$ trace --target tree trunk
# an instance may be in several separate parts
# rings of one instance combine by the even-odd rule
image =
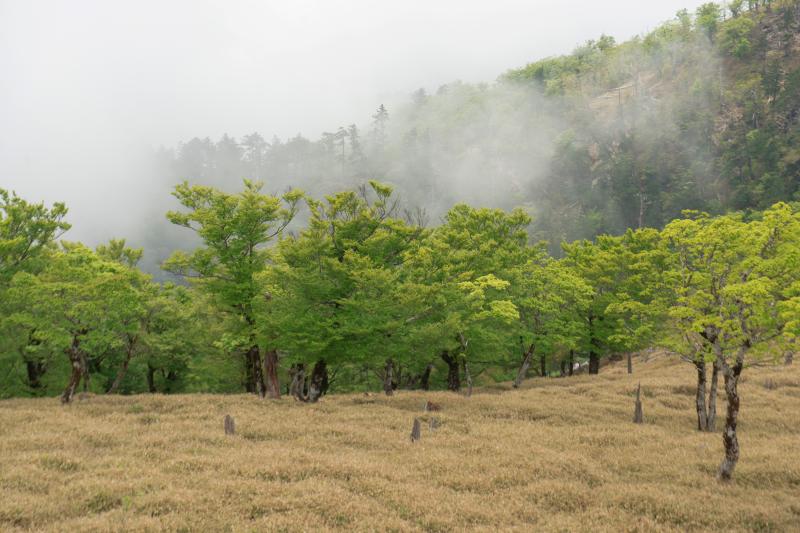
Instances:
[[[460,375],[457,357],[453,355],[447,350],[443,350],[441,353],[441,358],[448,366],[448,374],[447,378],[448,390],[456,392],[460,390]]]
[[[599,347],[599,342],[594,333],[595,331],[594,322],[595,318],[591,313],[588,318],[590,347],[589,356],[589,366],[588,370],[589,374],[599,374],[599,356],[596,351]]]
[[[265,357],[265,373],[267,393],[270,399],[281,399],[280,386],[277,372],[278,368],[278,355],[277,350],[273,349],[266,352]]]
[[[320,397],[326,393],[328,388],[328,380],[327,365],[323,358],[316,362],[313,368],[311,376],[307,398],[307,401],[314,403],[318,401]]]
[[[264,379],[264,375],[259,346],[255,344],[248,349],[246,357],[248,368],[247,376],[248,382],[246,388],[248,392],[255,393],[263,398],[266,393],[266,385]]]
[[[787,350],[784,355],[784,363],[787,367],[788,366],[792,365],[793,359],[793,354],[794,354],[793,350]]]
[[[706,401],[706,384],[707,380],[706,375],[706,364],[704,360],[694,361],[697,373],[696,402],[696,406],[699,431],[708,431]]]
[[[41,340],[35,337],[37,330],[34,328],[29,331],[27,346],[20,350],[21,357],[25,360],[28,380],[28,386],[35,391],[36,391],[42,387],[41,379],[46,371],[47,367],[45,363],[41,361],[32,361],[28,359],[25,349],[29,346],[38,346],[41,344]]]
[[[709,394],[707,416],[707,431],[712,432],[716,431],[716,403],[718,387],[719,361],[714,361],[712,368],[712,376]]]
[[[383,384],[383,388],[386,396],[393,396],[393,385],[392,387],[393,373],[394,365],[392,359],[388,358],[386,361],[385,366]]]
[[[429,390],[431,373],[434,366],[431,362],[426,367],[422,375],[421,380],[421,390]]]
[[[740,399],[737,388],[739,378],[743,364],[738,360],[733,367],[723,364],[722,367],[724,378],[725,389],[727,400],[727,409],[725,427],[723,434],[723,441],[725,452],[725,457],[719,468],[719,480],[727,481],[731,479],[739,457],[739,445],[736,431],[740,404]]]
[[[565,377],[566,375],[566,369],[567,361],[562,359],[560,362],[560,377]]]
[[[306,401],[304,390],[305,386],[305,366],[303,363],[293,364],[290,370],[290,374],[292,378],[290,389],[290,394],[296,399],[300,401]]]
[[[627,373],[632,375],[633,371],[632,355],[630,352],[628,353],[627,354]]]
[[[155,370],[157,370],[148,363],[148,366],[146,376],[148,387],[148,391],[151,393],[156,393],[157,391],[155,385],[154,378]]]
[[[471,375],[466,357],[463,360],[463,365],[465,378],[467,383],[467,389],[466,396],[470,398],[473,390],[473,383]]]
[[[594,352],[589,352],[588,371],[589,374],[599,374],[599,356]]]
[[[513,383],[513,388],[518,388],[524,380],[532,362],[532,359],[534,351],[534,345],[531,345],[525,353],[522,363],[519,369],[516,377]]]
[[[568,372],[569,376],[573,376],[574,372],[574,351],[572,348],[569,353],[569,370]]]
[[[28,385],[31,389],[36,390],[40,389],[42,385],[41,379],[46,370],[46,365],[40,361],[26,361],[26,365],[28,381]]]
[[[540,358],[540,375],[543,377],[547,377],[546,355],[543,353]]]
[[[125,358],[122,365],[118,371],[114,381],[107,391],[108,394],[115,394],[120,386],[127,372],[131,358],[132,358],[137,339],[135,336],[133,337],[128,337],[128,339]]]
[[[175,390],[178,377],[177,373],[173,370],[169,370],[164,377],[165,381],[164,393],[173,393]]]
[[[67,349],[67,354],[70,360],[72,370],[69,382],[61,397],[61,403],[64,404],[70,403],[73,399],[77,388],[82,377],[86,375],[83,363],[84,359],[80,352],[80,343],[78,335],[74,335],[70,348]]]

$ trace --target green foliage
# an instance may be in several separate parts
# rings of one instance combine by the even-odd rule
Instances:
[[[744,59],[749,55],[752,49],[751,36],[755,23],[751,18],[745,17],[737,17],[725,22],[722,27],[720,39],[720,47],[726,52],[740,59]]]
[[[784,337],[793,338],[797,310],[794,305],[794,291],[800,275],[797,268],[800,264],[800,216],[786,204],[776,204],[756,220],[746,221],[739,216],[729,215],[713,218],[700,214],[670,223],[662,234],[670,255],[669,286],[676,295],[676,302],[669,312],[684,348],[683,352],[732,365],[743,365],[745,355],[752,353],[762,357],[782,353],[774,347]]]
[[[8,281],[16,271],[24,270],[26,264],[36,259],[37,255],[64,232],[71,226],[62,220],[68,211],[64,203],[57,203],[51,208],[45,207],[43,203],[31,204],[14,194],[0,188],[0,285]]]

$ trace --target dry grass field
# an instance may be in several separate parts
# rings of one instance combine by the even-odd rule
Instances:
[[[316,405],[301,405],[292,400],[266,401],[243,395],[92,397],[64,408],[54,399],[0,401],[0,531],[309,531],[313,530],[422,531],[494,530],[545,531],[800,531],[800,367],[746,369],[742,386],[741,436],[742,456],[732,484],[722,485],[714,477],[722,454],[721,435],[694,431],[693,369],[660,356],[635,361],[635,375],[626,375],[624,362],[604,368],[599,376],[529,380],[519,392],[500,386],[479,390],[469,399],[450,393],[399,392],[395,397],[348,395],[326,397]],[[637,381],[642,383],[645,425],[632,424],[633,394]],[[422,410],[425,399],[441,404],[440,427],[432,433]],[[412,444],[408,437],[415,415],[423,420],[422,441]],[[223,435],[223,416],[230,412],[236,419],[236,436]]]

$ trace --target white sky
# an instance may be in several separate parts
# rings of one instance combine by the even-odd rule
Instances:
[[[0,0],[0,187],[15,189],[30,200],[65,200],[82,225],[106,223],[123,202],[139,199],[149,177],[140,176],[136,158],[143,146],[168,145],[196,136],[242,135],[253,131],[283,137],[300,132],[312,139],[343,124],[367,122],[375,107],[425,86],[430,92],[449,81],[492,81],[503,71],[549,55],[568,53],[578,44],[605,33],[622,40],[651,29],[683,7],[694,10],[702,0],[524,0],[318,0],[264,1],[246,0],[127,0]],[[76,239],[90,233],[76,225]]]

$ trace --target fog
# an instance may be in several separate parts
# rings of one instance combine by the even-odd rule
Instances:
[[[238,138],[253,131],[285,138],[301,132],[312,139],[343,124],[367,124],[378,104],[399,102],[421,86],[431,91],[454,80],[491,82],[504,71],[547,56],[569,52],[578,44],[605,33],[620,41],[653,28],[682,8],[693,10],[701,1],[669,0],[650,2],[627,0],[553,2],[498,0],[492,2],[436,1],[371,2],[366,0],[269,2],[243,1],[209,2],[21,1],[0,0],[0,187],[15,190],[29,200],[65,201],[70,209],[70,239],[95,244],[115,236],[136,236],[169,202],[169,184],[152,163],[151,152],[159,146],[172,147],[195,136],[217,139],[225,132]]]

